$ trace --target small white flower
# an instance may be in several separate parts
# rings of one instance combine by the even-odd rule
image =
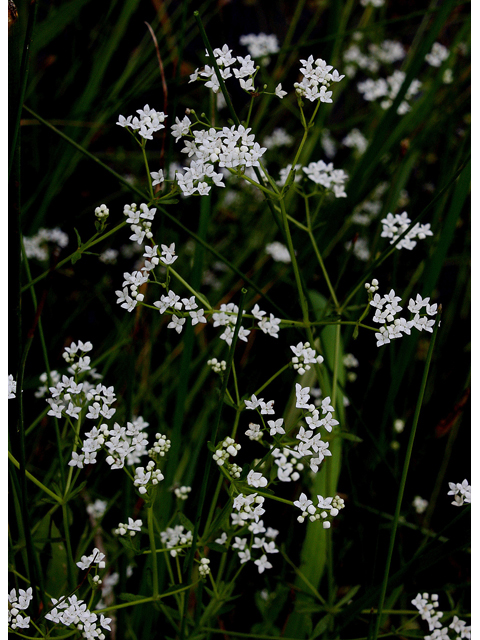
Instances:
[[[260,574],[264,572],[266,569],[270,569],[274,566],[268,561],[266,554],[262,555],[260,559],[255,560],[254,563],[258,566],[258,570]]]
[[[172,317],[171,321],[167,326],[167,328],[171,328],[176,330],[179,335],[183,331],[183,326],[186,322],[186,318],[180,318],[174,315],[172,315]]]

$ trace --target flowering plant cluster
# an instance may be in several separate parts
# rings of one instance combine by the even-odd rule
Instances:
[[[453,620],[449,626],[443,626],[441,620],[445,613],[437,610],[439,606],[439,598],[438,594],[418,593],[415,599],[410,602],[419,610],[422,620],[427,622],[431,634],[425,636],[425,640],[447,640],[450,638],[449,633],[449,629],[454,630],[456,640],[460,640],[464,638],[471,639],[470,626],[466,626],[466,622],[459,619],[457,615],[453,615]]]
[[[383,229],[380,237],[386,237],[391,239],[390,244],[395,243],[398,238],[408,229],[412,222],[405,211],[401,214],[394,214],[388,213],[386,218],[381,220]],[[410,250],[416,246],[415,238],[422,240],[429,236],[433,236],[429,223],[425,224],[416,223],[401,240],[395,246],[396,250],[404,248]]]
[[[469,193],[462,163],[468,117],[461,111],[465,87],[461,82],[455,100],[444,85],[467,48],[436,28],[447,17],[449,0],[428,18],[418,36],[392,39],[384,0],[340,3],[331,25],[338,24],[342,37],[325,46],[311,37],[297,57],[293,39],[298,34],[303,5],[293,11],[284,44],[273,33],[244,34],[239,41],[246,55],[236,55],[228,43],[213,49],[198,12],[193,12],[206,50],[206,65],[196,67],[181,50],[190,20],[184,13],[180,39],[174,13],[164,13],[156,26],[146,23],[157,54],[163,111],[150,106],[154,87],[137,65],[145,47],[137,49],[111,96],[137,67],[138,108],[133,115],[116,115],[116,125],[95,129],[95,150],[108,132],[123,142],[126,131],[135,155],[110,146],[97,161],[122,187],[104,194],[81,189],[89,218],[74,228],[78,246],[66,257],[70,237],[59,226],[45,229],[45,212],[54,217],[59,180],[31,222],[36,235],[22,236],[38,193],[33,189],[12,236],[18,237],[15,319],[19,353],[8,377],[10,486],[15,522],[11,522],[8,632],[23,637],[152,638],[157,632],[183,640],[221,633],[226,636],[327,638],[356,636],[365,612],[372,610],[370,636],[377,637],[427,625],[427,640],[470,640],[470,628],[462,612],[467,570],[456,560],[467,546],[463,526],[471,509],[450,510],[471,503],[471,487],[467,479],[438,494],[428,478],[442,477],[431,458],[426,483],[410,494],[410,467],[423,468],[423,449],[415,439],[421,411],[426,441],[451,430],[456,437],[469,390],[459,399],[437,344],[446,344],[449,328],[463,321],[468,307],[462,302],[458,320],[453,302],[463,296],[466,270],[453,233],[466,234],[461,212]],[[451,579],[451,566],[438,594],[418,593],[409,612],[388,592],[398,550],[408,561],[405,574],[428,552],[437,553],[444,540],[459,539],[452,563],[459,576]],[[373,553],[388,548],[377,585],[377,570],[359,597],[348,559],[367,575]],[[453,159],[449,169],[439,158],[440,145],[435,140],[446,113],[455,134],[441,148]],[[446,388],[438,424],[430,422],[431,396]],[[105,101],[104,124],[114,125],[116,113],[126,111],[113,98]],[[424,223],[424,202],[442,184],[430,223]],[[450,270],[460,275],[454,288],[440,267],[448,253]],[[170,55],[154,30],[168,23]],[[61,299],[63,319],[53,332],[49,322]],[[17,158],[11,164],[15,190],[20,186]],[[448,596],[452,613],[439,612],[439,602]],[[405,335],[412,336],[400,350],[389,344]],[[63,163],[67,185],[74,157]],[[319,7],[306,32],[329,7]],[[42,367],[30,372],[34,357],[42,357]],[[89,264],[95,263],[93,282],[87,277]],[[82,241],[86,224],[95,230]],[[425,251],[411,251],[422,239]]]
[[[388,294],[382,297],[377,292],[372,298],[369,303],[375,310],[373,321],[382,325],[378,333],[374,333],[377,340],[377,346],[381,346],[389,343],[392,339],[401,338],[403,334],[410,335],[412,327],[420,331],[424,331],[432,333],[435,320],[428,318],[436,315],[438,312],[437,304],[429,305],[430,298],[423,299],[418,293],[415,299],[411,298],[408,305],[408,309],[414,317],[410,320],[395,317],[403,308],[397,303],[401,301],[401,297],[397,296],[393,288]],[[420,315],[424,307],[427,315]]]

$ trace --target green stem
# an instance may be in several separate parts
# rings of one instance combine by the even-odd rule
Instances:
[[[319,264],[323,273],[326,283],[335,306],[338,311],[340,306],[326,269],[315,239],[311,230],[309,230],[308,233],[313,247]]]
[[[70,591],[75,589],[75,578],[74,580],[75,567],[70,537],[70,527],[68,519],[68,514],[66,502],[62,502],[62,510],[63,524],[65,540],[65,544],[67,555],[67,574]]]
[[[266,381],[260,388],[255,391],[254,395],[258,396],[265,388],[269,386],[274,379],[275,379],[291,366],[291,363],[289,363],[285,365]]]
[[[11,144],[11,151],[9,161],[8,173],[9,179],[11,173],[17,142],[18,135],[20,128],[21,114],[26,91],[28,75],[30,55],[30,50],[36,18],[38,6],[38,2],[34,0],[30,3],[27,27],[25,38],[20,71],[21,85],[17,110]]]
[[[300,301],[304,323],[307,328],[310,326],[307,301],[303,291],[303,287],[293,244],[288,223],[284,201],[281,199],[280,204],[283,224],[287,241],[287,245],[290,255],[294,272],[295,279]]]
[[[335,330],[335,339],[334,360],[334,364],[332,386],[332,404],[334,407],[336,402],[337,384],[339,364],[340,343],[341,333],[341,328],[338,323]]]
[[[232,364],[243,312],[247,290],[242,288],[238,309],[238,313],[231,345],[228,356],[226,370],[224,376],[215,420],[211,436],[211,442],[216,442],[218,436],[218,432],[223,406],[223,401],[228,383],[229,376],[232,368]],[[186,561],[186,567],[185,576],[190,583],[193,567],[194,557],[202,513],[205,500],[207,487],[212,461],[211,453],[207,451],[205,468],[198,502],[192,541],[191,549]],[[182,618],[182,622],[180,636],[181,640],[185,638],[186,616],[186,611]]]
[[[187,290],[191,292],[208,310],[212,310],[212,306],[211,306],[206,298],[187,283],[174,269],[170,266],[169,270],[172,275],[187,288]]]
[[[63,501],[62,498],[58,496],[43,484],[28,471],[26,469],[25,473],[26,477],[30,480],[53,499],[61,505]],[[10,460],[14,465],[18,469],[20,469],[20,464],[12,454],[9,450],[8,455]]]
[[[251,99],[250,101],[248,113],[246,123],[246,127],[248,128],[251,116],[254,101],[254,97],[255,96],[251,95]]]
[[[186,591],[198,584],[198,580],[197,582],[190,584],[184,586],[178,589],[162,594],[160,594],[156,597],[149,597],[117,605],[113,605],[96,611],[99,615],[110,611],[114,611],[128,607],[155,601],[155,600],[159,600],[168,596],[175,595]]]
[[[217,484],[214,495],[212,500],[207,518],[207,522],[206,522],[203,535],[201,536],[202,540],[205,540],[209,530],[214,515],[219,494],[223,483],[223,478],[220,474]]]
[[[98,238],[96,234],[89,240],[66,258],[56,264],[55,271],[70,261],[73,257],[83,253],[88,249],[102,241],[122,228],[128,223],[123,222],[118,225]],[[37,277],[22,288],[22,293],[51,273],[51,268]]]
[[[146,155],[146,139],[142,139],[141,145],[142,153],[146,170],[150,197],[153,201],[154,197],[154,193],[152,185],[152,180],[150,174],[147,156]]]
[[[397,502],[391,530],[390,540],[386,563],[384,576],[382,584],[378,608],[373,639],[374,640],[378,637],[379,630],[383,607],[385,599],[391,562],[393,555],[396,533],[399,521],[402,502],[416,431],[425,392],[435,342],[438,330],[441,313],[441,308],[440,308],[429,347],[419,394],[417,402],[408,444],[397,498]]]
[[[154,501],[152,497],[152,502],[148,505],[147,512],[148,533],[149,537],[150,547],[152,562],[152,572],[153,594],[153,598],[155,601],[158,597],[158,569],[156,549],[155,540],[154,528],[153,523],[153,503]]]

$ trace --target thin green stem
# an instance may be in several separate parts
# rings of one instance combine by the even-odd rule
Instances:
[[[208,310],[212,310],[212,306],[211,306],[206,298],[192,287],[170,266],[169,270],[172,275],[187,288],[187,290],[191,292]]]
[[[295,280],[300,301],[301,309],[302,309],[303,321],[306,327],[310,326],[307,301],[303,291],[300,273],[290,232],[284,201],[281,199],[280,204],[283,224],[287,241],[287,246],[289,251],[294,272]]]
[[[53,499],[60,504],[62,504],[63,500],[62,498],[56,495],[56,494],[43,484],[28,471],[26,469],[25,473],[26,477],[30,480],[43,491]],[[20,464],[12,454],[9,450],[8,455],[10,460],[16,468],[20,469]]]
[[[254,395],[258,396],[264,389],[270,385],[273,380],[274,380],[286,370],[291,367],[291,363],[289,363],[285,365],[280,369],[272,376],[259,388],[255,391]]]
[[[332,285],[319,250],[313,234],[310,228],[308,234],[316,256],[326,282],[328,288],[337,312],[340,306],[334,289]]]
[[[58,269],[70,261],[73,257],[77,257],[92,247],[116,232],[128,223],[123,222],[118,225],[109,231],[97,238],[97,233],[89,240],[66,258],[56,264],[54,270]],[[52,268],[37,276],[37,277],[22,288],[22,293],[51,273]]]
[[[205,526],[203,534],[201,537],[202,540],[205,540],[209,530],[215,511],[218,499],[222,485],[224,480],[221,474],[218,479],[217,485],[214,494],[210,507]]]
[[[156,597],[153,596],[117,605],[113,605],[96,611],[98,614],[102,614],[106,612],[113,611],[129,607],[147,603],[162,599],[166,597],[187,591],[196,585],[199,581],[189,584],[174,590],[170,590],[166,593],[160,594]]]
[[[403,469],[397,498],[397,502],[391,529],[390,541],[387,556],[383,581],[380,595],[373,639],[378,638],[380,624],[386,593],[391,563],[394,549],[396,533],[398,527],[404,491],[409,468],[414,441],[426,387],[431,362],[441,314],[441,308],[436,319],[436,323],[430,343],[425,365],[411,430],[407,447]]]
[[[74,577],[75,567],[71,543],[70,534],[70,527],[68,515],[67,506],[64,501],[62,504],[62,511],[64,534],[65,540],[65,544],[67,556],[67,574],[69,586],[70,590],[75,589],[75,581]]]
[[[153,497],[152,502],[148,505],[147,510],[147,522],[149,539],[152,562],[152,574],[153,594],[153,598],[156,599],[158,598],[158,569],[156,549],[154,528],[153,517]],[[152,490],[155,491],[155,488]]]
[[[152,180],[150,174],[148,161],[146,153],[146,140],[142,138],[141,148],[147,175],[149,192],[150,196],[153,201],[154,197],[154,193],[152,185]]]
[[[229,376],[231,372],[235,349],[237,343],[245,301],[247,290],[242,288],[238,309],[238,313],[231,345],[227,360],[227,364],[223,380],[221,392],[211,436],[211,442],[216,442],[218,436],[218,432],[224,401],[225,393],[228,383]],[[212,463],[212,457],[208,451],[204,472],[197,509],[190,553],[187,558],[185,575],[188,582],[191,579],[193,564],[201,518],[206,495],[207,486]],[[186,612],[182,617],[182,622],[180,636],[181,640],[185,638],[186,618]]]

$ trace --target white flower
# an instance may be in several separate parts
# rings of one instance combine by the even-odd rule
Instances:
[[[419,496],[415,496],[414,500],[413,500],[412,504],[415,509],[416,513],[420,514],[424,512],[426,509],[428,505],[428,501],[424,499]]]
[[[192,319],[192,325],[195,325],[200,322],[201,323],[206,323],[207,321],[205,317],[204,316],[204,309],[198,309],[200,310],[193,311],[189,311],[189,314]]]
[[[150,176],[151,176],[153,180],[152,182],[152,186],[154,186],[163,182],[164,182],[164,174],[162,169],[161,169],[157,172],[150,172]]]
[[[283,99],[284,96],[287,95],[287,92],[282,90],[282,85],[280,84],[282,83],[278,84],[275,90],[275,94],[281,99]]]
[[[271,420],[267,421],[268,426],[269,424],[270,430],[270,435],[273,436],[278,433],[279,434],[285,434],[285,430],[282,426],[283,422],[283,418],[279,418],[279,419],[275,421]]]
[[[252,394],[250,402],[249,400],[245,400],[245,405],[247,409],[255,409],[261,406],[263,402],[263,398],[257,399],[257,397],[253,394]]]
[[[290,263],[291,259],[290,254],[286,246],[279,242],[276,241],[266,245],[265,252],[269,254],[276,262]]]
[[[251,470],[247,477],[247,483],[251,486],[258,488],[267,486],[268,482],[266,478],[260,473],[253,470]]]
[[[255,560],[254,563],[258,566],[258,570],[260,574],[264,572],[266,569],[270,569],[274,566],[268,561],[266,554],[262,555],[260,559]]]
[[[167,326],[167,328],[171,328],[176,330],[179,335],[183,331],[183,326],[186,322],[186,318],[180,318],[174,315],[172,315],[172,317],[171,321]]]
[[[17,382],[13,379],[13,374],[9,374],[8,379],[8,399],[11,399],[15,398]]]
[[[249,561],[251,558],[250,550],[248,548],[243,551],[239,551],[238,554],[238,555],[240,559],[240,564],[243,564]]]

